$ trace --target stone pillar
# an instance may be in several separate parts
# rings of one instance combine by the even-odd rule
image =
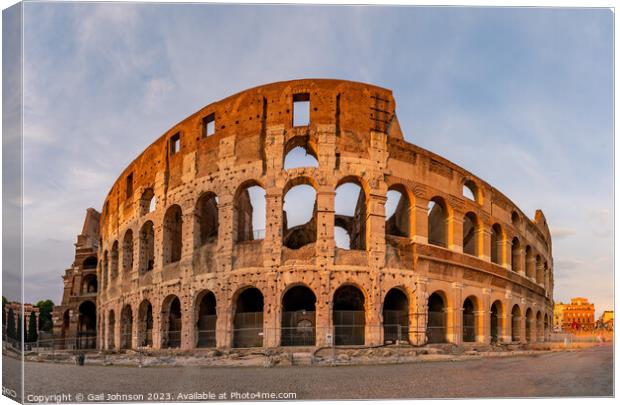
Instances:
[[[416,196],[414,208],[415,212],[415,234],[413,238],[416,243],[424,244],[428,244],[428,205],[429,201],[421,196]]]
[[[268,269],[280,265],[281,261],[283,218],[283,200],[282,189],[279,187],[271,187],[266,190],[266,220],[265,239],[263,243],[263,266]]]
[[[118,305],[117,305],[114,310],[115,314],[114,335],[114,342],[115,350],[118,351],[121,347],[121,341],[122,319],[122,315],[121,310],[120,310]]]
[[[448,329],[447,338],[450,343],[458,344],[462,343],[463,328],[462,315],[463,311],[462,284],[458,282],[454,282],[452,285],[452,305],[447,308]]]
[[[317,196],[317,229],[316,258],[317,264],[321,270],[326,269],[329,265],[333,264],[335,247],[334,232],[335,211],[334,207],[335,191],[331,186],[320,186]]]
[[[369,297],[368,302],[366,305],[366,321],[365,346],[374,346],[383,344],[383,331],[381,319],[382,318],[381,309],[382,308],[381,301],[381,296],[380,281],[376,276],[371,280],[370,289],[368,292]]]
[[[370,261],[369,265],[373,268],[382,268],[385,263],[385,253],[386,249],[385,234],[385,204],[387,200],[386,195],[386,190],[371,190],[367,204],[367,211],[366,246],[369,253]]]
[[[503,239],[500,243],[500,262],[502,266],[509,270],[512,268],[511,251],[511,242],[504,234]]]
[[[227,290],[221,290],[220,294],[217,295],[217,302],[216,311],[217,315],[216,324],[216,346],[220,349],[227,349],[232,347],[232,304],[230,295]]]
[[[482,260],[491,261],[491,229],[486,226],[486,223],[481,231],[482,233],[482,245],[480,251],[480,256],[479,256]]]
[[[482,299],[480,304],[481,306],[477,314],[476,314],[479,326],[479,334],[477,331],[476,341],[482,343],[489,344],[491,341],[491,296],[492,290],[488,288],[483,288],[482,290],[483,294]],[[498,323],[498,339],[500,339],[501,328]]]
[[[452,222],[452,226],[448,226],[449,231],[447,237],[447,245],[450,250],[461,253],[463,252],[463,216],[455,211],[453,211],[453,216],[448,220]]]
[[[196,348],[196,324],[195,309],[193,305],[191,294],[184,292],[180,298],[181,302],[181,314],[182,318],[181,337],[181,341],[180,348],[184,350],[190,350]]]
[[[218,195],[218,223],[219,227],[217,245],[217,264],[218,268],[214,270],[220,272],[230,272],[232,268],[233,247],[236,236],[236,230],[234,224],[234,195],[227,194]]]
[[[152,308],[153,326],[152,333],[153,349],[162,349],[162,341],[163,337],[162,330],[162,319],[161,302],[162,301],[158,300],[152,303]]]
[[[331,298],[332,292],[329,287],[330,279],[329,273],[327,271],[321,275],[320,289],[314,293],[317,293],[316,310],[316,343],[317,347],[330,346],[335,343],[335,337],[333,332],[332,316],[333,302]],[[326,336],[331,335],[331,340],[330,342]]]
[[[409,340],[412,345],[422,345],[426,343],[426,326],[428,309],[427,304],[427,280],[419,278],[414,284],[414,290],[411,298],[409,302]]]
[[[139,302],[138,305],[132,305],[132,313],[131,344],[131,348],[134,349],[138,348],[142,343],[140,340],[140,323]]]

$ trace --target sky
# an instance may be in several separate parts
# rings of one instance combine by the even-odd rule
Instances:
[[[366,7],[350,6],[246,6],[184,4],[26,3],[24,11],[24,175],[25,301],[32,302],[49,297],[58,304],[62,293],[62,273],[73,261],[75,237],[81,230],[86,207],[99,209],[116,177],[144,148],[173,125],[208,104],[253,86],[290,79],[324,77],[366,82],[392,89],[397,105],[397,114],[406,140],[445,157],[500,189],[532,219],[536,209],[542,209],[550,225],[553,241],[556,301],[566,301],[575,296],[586,296],[596,304],[598,314],[613,307],[613,72],[613,13],[604,9]]]

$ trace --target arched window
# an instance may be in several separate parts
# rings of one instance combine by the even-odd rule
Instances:
[[[409,237],[410,235],[411,214],[409,198],[404,186],[398,185],[390,188],[387,193],[387,198],[385,206],[385,216],[386,220],[385,229],[386,236],[388,235],[402,237]]]
[[[139,316],[138,321],[139,322],[138,329],[138,338],[139,346],[144,347],[148,347],[152,346],[153,342],[152,338],[153,324],[153,312],[151,303],[147,300],[143,300],[139,306],[138,315]]]
[[[478,189],[476,183],[471,180],[468,180],[464,182],[463,187],[463,193],[462,191],[463,196],[470,200],[478,202]]]
[[[183,221],[181,208],[177,205],[173,205],[168,208],[164,217],[163,242],[164,265],[170,263],[178,262],[181,258],[182,252],[182,231]]]
[[[397,288],[391,288],[386,295],[383,306],[383,317],[384,343],[395,343],[399,341],[408,341],[409,329],[409,305],[407,295],[401,290]]]
[[[265,235],[266,204],[265,195],[265,190],[254,181],[250,181],[243,184],[237,191],[234,202],[234,229],[236,237],[236,242],[241,242],[264,239]]]
[[[90,274],[85,276],[82,282],[82,294],[96,294],[97,292],[97,279],[96,275],[92,274]]]
[[[521,338],[521,311],[518,305],[514,305],[511,312],[511,326],[512,334],[511,338],[513,342],[518,342]]]
[[[198,297],[196,305],[197,309],[196,336],[197,335],[196,343],[197,347],[216,347],[216,326],[217,322],[216,299],[212,291],[203,291]]]
[[[302,285],[291,287],[284,295],[282,301],[281,346],[315,346],[315,328],[316,324],[315,313],[316,297],[312,290],[307,287]]]
[[[447,206],[442,197],[435,197],[429,201],[428,208],[428,243],[431,244],[443,247],[447,247],[448,223],[448,215]]]
[[[462,321],[463,328],[462,333],[462,337],[464,342],[476,342],[477,326],[476,312],[478,311],[477,306],[477,301],[475,297],[469,297],[465,299],[463,304]]]
[[[256,288],[252,287],[246,289],[239,293],[235,302],[236,306],[234,314],[233,347],[263,347],[263,319],[264,301],[262,293]]]
[[[309,182],[303,179],[297,179],[291,184],[287,185],[284,190],[283,216],[282,220],[283,230],[283,245],[291,249],[298,249],[305,245],[316,242],[317,227],[316,223],[317,219],[317,205],[316,192],[313,186],[309,185]]]
[[[152,188],[147,188],[143,193],[140,199],[140,217],[154,211],[156,207],[156,200],[154,192]]]
[[[123,264],[123,271],[128,272],[132,270],[133,264],[133,234],[132,230],[127,230],[124,237],[123,242],[123,252],[122,256]]]
[[[94,256],[89,256],[83,261],[82,266],[83,269],[92,269],[97,267],[97,258]]]
[[[478,219],[475,213],[469,211],[465,216],[463,222],[463,253],[471,255],[478,256],[478,246],[479,230]]]
[[[357,250],[366,250],[366,213],[367,207],[365,191],[360,180],[356,178],[348,178],[342,180],[336,189],[335,200],[335,241],[338,248]],[[342,230],[347,234],[349,244],[344,236]],[[338,228],[342,229],[339,232]]]
[[[444,299],[440,293],[435,292],[429,296],[428,301],[427,331],[426,329],[428,343],[443,343],[447,341],[447,325],[446,304]]]
[[[284,162],[283,166],[286,171],[293,168],[308,167],[318,167],[318,161],[316,149],[316,145],[311,141],[309,136],[296,136],[288,141],[284,149]]]
[[[334,294],[333,303],[333,312],[332,312],[335,335],[335,345],[364,345],[365,339],[365,301],[363,293],[357,287],[350,285],[340,286]]]
[[[219,225],[218,199],[216,195],[212,193],[204,193],[198,200],[196,205],[195,214],[196,225],[195,230],[198,234],[196,239],[197,247],[217,241]]]
[[[500,225],[496,223],[492,226],[491,239],[491,262],[502,265],[503,251],[503,233]]]
[[[118,272],[119,254],[118,241],[114,241],[112,247],[110,254],[110,265],[111,277],[112,279],[116,279]]]
[[[140,237],[139,244],[140,252],[139,261],[140,259],[139,266],[140,274],[143,274],[154,269],[154,229],[153,222],[147,221],[142,227],[140,231]]]
[[[121,313],[121,349],[132,349],[132,335],[133,315],[131,307],[128,303],[123,309]]]
[[[521,263],[521,247],[519,239],[516,237],[512,238],[511,255],[512,270],[516,272],[522,272]]]
[[[181,304],[179,298],[174,295],[166,297],[163,303],[161,319],[162,319],[162,347],[169,348],[180,347],[181,342],[182,324]]]

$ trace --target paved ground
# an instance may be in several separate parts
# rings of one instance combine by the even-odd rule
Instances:
[[[530,356],[506,358],[481,358],[458,362],[415,363],[394,365],[321,367],[234,368],[183,367],[150,368],[87,366],[80,367],[72,365],[26,362],[26,395],[72,394],[71,401],[75,401],[78,393],[84,394],[84,402],[88,400],[87,394],[102,393],[143,394],[135,399],[182,400],[179,394],[190,394],[196,392],[227,393],[229,400],[231,392],[254,392],[295,393],[297,399],[368,399],[403,398],[503,397],[596,396],[613,396],[613,355],[611,345],[572,352],[556,352]],[[18,361],[4,357],[4,366],[19,367]],[[4,371],[4,386],[11,385],[10,374]],[[148,393],[160,393],[164,395],[150,397]],[[117,398],[126,402],[128,398]]]

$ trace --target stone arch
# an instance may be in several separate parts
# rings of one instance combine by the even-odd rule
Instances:
[[[115,314],[114,310],[110,309],[108,313],[108,325],[107,323],[108,329],[108,335],[107,348],[110,349],[115,349],[115,322],[116,324]]]
[[[132,349],[133,324],[133,314],[132,309],[130,304],[126,304],[121,312],[121,349]]]
[[[234,197],[233,234],[235,237],[235,242],[241,242],[264,239],[265,235],[265,223],[266,213],[265,206],[266,202],[265,195],[265,191],[262,185],[256,180],[247,180],[240,185],[237,190]]]
[[[112,280],[116,279],[118,275],[119,259],[119,252],[118,241],[114,241],[110,252],[110,272],[111,278]]]
[[[496,343],[500,341],[505,329],[504,319],[505,319],[504,307],[501,300],[495,300],[492,304],[490,310],[490,331],[491,343]]]
[[[282,295],[281,346],[314,346],[316,342],[316,296],[310,287],[304,284],[298,283],[288,287]]]
[[[155,194],[152,188],[146,188],[143,192],[140,199],[140,216],[143,216],[149,213],[154,211],[156,207],[156,201]]]
[[[512,270],[516,272],[522,272],[521,263],[522,252],[521,251],[521,245],[518,237],[513,237],[511,245],[511,262]]]
[[[183,239],[183,217],[181,207],[175,204],[169,207],[164,215],[163,228],[163,265],[180,261],[182,255]]]
[[[463,249],[463,253],[475,256],[480,256],[480,249],[481,244],[479,239],[481,235],[480,228],[481,230],[481,222],[476,214],[470,211],[466,213],[463,219],[463,238],[462,243]]]
[[[431,198],[428,205],[428,243],[434,245],[448,248],[450,242],[449,238],[450,220],[451,214],[450,209],[446,201],[443,197],[436,196]]]
[[[366,182],[361,178],[357,176],[345,176],[337,183],[334,202],[335,214],[334,232],[337,247],[354,250],[366,250],[367,229],[368,189]],[[346,237],[341,236],[343,230],[348,235],[349,241],[349,246],[343,245],[341,239],[345,240]],[[342,231],[337,231],[338,227]]]
[[[163,301],[161,309],[161,336],[162,342],[161,347],[166,348],[173,348],[180,347],[181,343],[182,325],[182,309],[180,300],[176,294],[170,294]]]
[[[386,236],[404,237],[409,238],[413,233],[412,229],[414,222],[412,206],[412,200],[410,194],[405,186],[401,184],[393,184],[388,188],[385,207],[386,213],[385,218],[386,222],[385,227],[385,232]]]
[[[97,278],[95,274],[88,274],[83,278],[82,283],[82,294],[86,295],[87,294],[96,294],[98,285],[97,284]]]
[[[154,226],[153,221],[146,221],[141,228],[139,239],[139,272],[141,275],[154,269],[154,249],[155,245]]]
[[[194,306],[195,310],[196,328],[195,326],[196,340],[196,347],[200,348],[205,347],[216,347],[216,341],[217,309],[217,301],[214,293],[209,290],[203,290],[197,295]]]
[[[447,342],[447,338],[448,322],[447,315],[448,301],[447,296],[443,291],[439,290],[429,295],[427,304],[428,310],[426,330],[427,338],[427,343],[442,343]]]
[[[468,179],[463,182],[463,186],[462,195],[465,197],[482,205],[482,195],[481,191],[475,182],[470,179]]]
[[[366,294],[361,288],[354,284],[346,283],[337,288],[333,295],[333,299],[332,316],[335,334],[334,339],[335,345],[365,345],[366,307]]]
[[[207,244],[208,243],[213,243],[217,241],[219,228],[219,221],[218,198],[214,192],[206,192],[201,194],[196,203],[194,214],[195,223],[194,228],[194,242],[195,240],[194,246],[199,247]]]
[[[534,314],[531,308],[526,309],[525,320],[525,336],[527,343],[535,341],[535,323]]]
[[[132,270],[133,266],[133,232],[130,228],[125,233],[123,240],[123,251],[122,255],[123,267],[123,272],[128,272]]]
[[[283,152],[283,166],[284,170],[289,170],[294,168],[309,167],[319,167],[317,146],[316,144],[309,135],[302,135],[293,137],[286,142]]]
[[[154,323],[153,318],[153,310],[152,305],[148,299],[144,299],[139,305],[138,314],[138,346],[143,347],[152,347],[153,343],[153,327]]]
[[[511,314],[511,338],[512,342],[518,342],[522,339],[521,322],[522,316],[521,309],[517,303],[512,307]]]
[[[238,289],[233,298],[234,307],[233,332],[233,347],[263,347],[263,335],[264,327],[263,323],[264,315],[264,297],[261,291],[257,288],[253,286],[248,286]]]
[[[492,225],[491,232],[491,262],[499,265],[503,265],[503,249],[504,235],[503,230],[500,224],[496,223]]]
[[[97,314],[95,302],[88,300],[79,305],[78,312],[78,348],[96,348],[97,324]]]
[[[289,180],[283,189],[283,194],[282,231],[283,237],[282,241],[283,245],[290,249],[298,249],[306,245],[316,242],[317,236],[317,190],[318,186],[315,180],[305,176],[301,176]]]
[[[83,262],[82,263],[82,269],[93,269],[97,267],[97,257],[93,256],[88,256],[90,257],[85,258]]]
[[[402,289],[398,287],[393,287],[387,293],[383,301],[383,308],[382,312],[383,320],[383,325],[384,343],[395,343],[399,341],[408,341],[409,321],[409,299],[407,293]]]
[[[479,301],[476,296],[470,295],[463,301],[462,316],[462,342],[476,342],[478,334],[480,323],[478,312],[480,311]]]

